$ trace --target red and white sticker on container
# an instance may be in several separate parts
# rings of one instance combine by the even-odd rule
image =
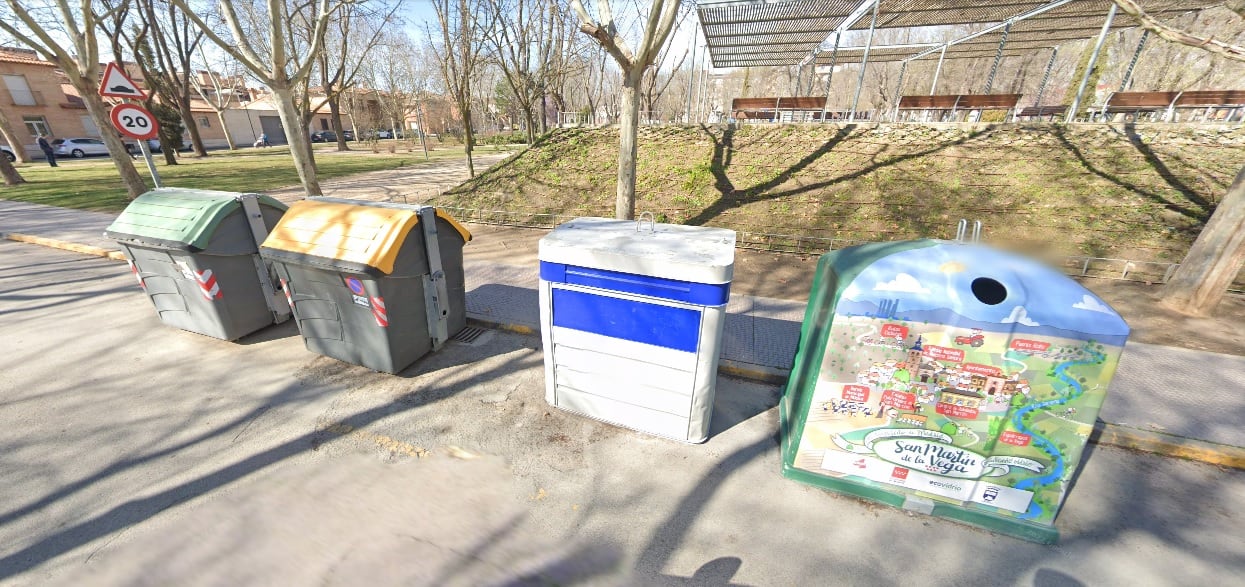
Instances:
[[[209,301],[224,298],[220,288],[212,270],[208,269],[202,271],[192,270],[185,261],[178,261],[177,264],[183,276],[193,280],[197,283],[203,296]]]
[[[146,286],[135,263],[131,260],[127,260],[127,264],[141,287],[146,291]]]
[[[378,326],[383,327],[388,327],[389,323],[387,314],[383,298],[376,296],[378,297],[370,297],[372,313]]]

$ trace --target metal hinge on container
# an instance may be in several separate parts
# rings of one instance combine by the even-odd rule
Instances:
[[[448,339],[449,296],[439,244],[435,207],[427,206],[418,207],[419,223],[422,227],[429,270],[424,277],[424,292],[428,326],[434,350],[439,349]]]
[[[289,319],[291,315],[290,305],[287,298],[277,293],[268,265],[257,254],[252,256],[260,283],[268,309],[273,313],[275,323],[282,323]],[[237,198],[241,205],[257,248],[265,241],[268,235],[268,231],[258,199],[259,194],[241,194]]]
[[[967,240],[967,233],[970,222],[966,219],[961,219],[957,226],[956,241],[963,243],[970,242],[977,245],[981,241],[982,223],[980,220],[974,222],[971,240]]]

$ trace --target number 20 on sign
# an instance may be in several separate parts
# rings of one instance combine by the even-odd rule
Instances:
[[[132,138],[142,140],[156,138],[158,130],[158,125],[153,115],[142,107],[132,104],[121,104],[114,107],[111,112],[111,119],[115,128],[123,134]]]

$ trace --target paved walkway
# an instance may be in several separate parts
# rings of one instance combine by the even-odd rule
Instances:
[[[1128,344],[1100,417],[1106,423],[1131,430],[1243,449],[1245,443],[1245,371],[1245,357],[1136,343]],[[722,358],[728,364],[753,372],[781,376],[790,366],[796,350],[805,302],[733,294],[729,303]],[[466,262],[469,316],[493,323],[538,328],[537,293],[538,271],[536,265],[515,265],[472,259],[468,246]],[[114,216],[110,215],[0,200],[0,233],[17,233],[116,250],[115,244],[101,235]],[[377,194],[366,187],[337,187],[326,183],[326,193],[341,196]]]
[[[437,161],[435,165],[427,165],[362,173],[321,181],[321,187],[325,196],[390,202],[421,202],[439,194],[465,181],[468,177],[464,156]],[[510,156],[509,152],[477,152],[472,159],[477,174]],[[299,185],[267,192],[271,196],[287,203],[305,198],[305,193]]]

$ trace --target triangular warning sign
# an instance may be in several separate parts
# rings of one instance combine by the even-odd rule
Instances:
[[[102,77],[98,94],[105,97],[128,98],[140,100],[145,100],[147,96],[125,73],[117,63],[108,63]]]

